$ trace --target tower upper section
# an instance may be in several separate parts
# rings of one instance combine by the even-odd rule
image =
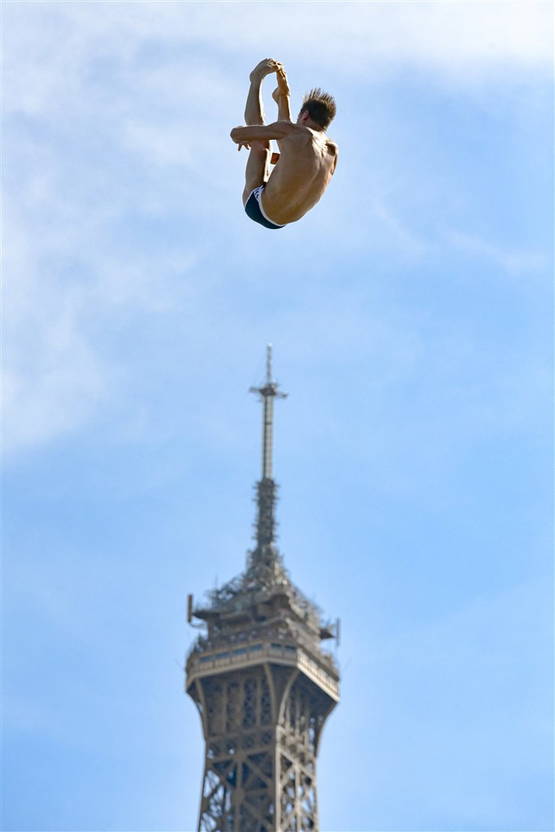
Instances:
[[[276,490],[272,469],[273,402],[283,396],[272,376],[271,351],[268,347],[265,383],[254,389],[263,403],[262,460],[261,478],[256,485],[255,547],[249,552],[245,572],[210,593],[206,606],[194,608],[190,595],[190,619],[196,617],[204,631],[194,643],[186,662],[186,689],[199,708],[206,744],[205,763],[198,828],[199,832],[295,832],[318,829],[316,760],[323,724],[339,700],[339,672],[331,655],[320,647],[321,640],[334,637],[330,627],[322,621],[320,611],[291,581],[276,545],[275,520]]]
[[[199,636],[188,658],[188,671],[192,674],[194,666],[201,673],[200,654],[204,654],[202,664],[206,667],[210,655],[221,655],[222,649],[232,644],[258,642],[262,641],[279,649],[281,645],[297,645],[326,675],[331,687],[335,688],[338,681],[338,674],[332,655],[320,648],[321,640],[333,638],[334,634],[331,624],[322,620],[319,608],[302,593],[291,581],[276,543],[276,529],[275,510],[277,498],[277,485],[273,478],[273,406],[275,398],[286,398],[272,374],[272,349],[268,345],[266,359],[266,377],[263,385],[250,389],[258,395],[263,405],[261,478],[256,484],[255,547],[248,552],[246,570],[222,586],[208,593],[208,604],[191,609],[191,615],[206,624],[206,634]]]

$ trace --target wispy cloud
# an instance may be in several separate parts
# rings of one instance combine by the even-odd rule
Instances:
[[[136,3],[131,10],[123,4],[103,4],[101,15],[94,3],[39,4],[22,2],[9,6],[5,12],[7,61],[6,109],[27,112],[61,112],[69,94],[77,100],[85,82],[100,96],[99,83],[115,72],[128,71],[130,84],[139,64],[149,64],[147,86],[165,98],[187,100],[199,85],[207,95],[204,101],[211,106],[220,99],[222,83],[210,83],[210,73],[199,69],[198,78],[183,78],[181,85],[172,69],[189,65],[200,45],[209,49],[218,65],[228,55],[233,66],[243,64],[245,73],[259,54],[261,31],[267,47],[286,46],[287,58],[308,64],[306,53],[326,55],[324,62],[310,60],[323,74],[358,76],[361,70],[375,66],[383,72],[383,63],[393,69],[412,63],[442,71],[439,82],[449,73],[471,80],[498,65],[500,71],[509,72],[511,66],[549,69],[551,54],[551,3],[541,2],[518,3],[501,0],[487,3],[458,0],[448,3],[435,2],[423,4],[319,3],[259,4],[255,11],[250,3]],[[291,17],[302,37],[291,35]],[[82,108],[90,107],[90,98],[82,98]]]
[[[302,573],[350,617],[344,633],[363,660],[345,672],[345,703],[333,718],[336,755],[326,729],[322,792],[328,826],[342,828],[348,802],[350,830],[366,826],[369,788],[384,829],[389,817],[414,830],[414,817],[425,817],[428,829],[485,828],[525,828],[546,822],[548,785],[530,796],[523,770],[544,777],[549,767],[532,746],[545,730],[532,677],[541,664],[533,648],[536,615],[545,603],[544,583],[503,593],[502,582],[517,584],[540,560],[542,501],[536,493],[543,474],[551,377],[544,347],[542,232],[517,235],[522,210],[534,226],[542,163],[525,163],[537,147],[531,136],[548,118],[551,7],[542,2],[325,3],[17,2],[5,4],[5,440],[15,466],[10,483],[11,592],[6,604],[11,621],[13,734],[9,828],[182,829],[195,823],[198,795],[183,793],[183,783],[199,777],[202,752],[198,715],[180,699],[182,586],[200,589],[242,564],[251,516],[248,483],[256,474],[256,409],[246,389],[263,375],[262,344],[275,342],[277,371],[293,401],[280,410],[276,474],[285,487],[280,512],[294,576]],[[239,211],[245,157],[229,143],[229,127],[241,121],[249,69],[265,53],[282,58],[291,72],[295,101],[313,83],[331,88],[340,103],[333,134],[341,144],[341,165],[325,199],[301,222],[275,235],[251,224]],[[467,561],[452,575],[453,548],[473,558],[474,578],[483,585],[483,565],[489,564],[493,600],[468,582]],[[177,783],[151,751],[169,746],[180,764],[192,753],[190,767]],[[523,200],[513,199],[512,172],[520,165]],[[138,745],[139,773],[120,763]],[[137,723],[152,712],[151,731],[137,739]],[[371,616],[382,617],[380,638],[368,635]],[[337,753],[354,762],[337,771]],[[32,676],[41,676],[40,707]],[[137,783],[148,783],[140,802]]]
[[[114,398],[123,368],[116,355],[100,348],[99,334],[117,317],[119,329],[129,320],[162,315],[186,298],[191,285],[182,279],[193,263],[190,255],[142,251],[137,257],[130,248],[109,250],[111,223],[119,216],[100,205],[97,212],[89,206],[88,221],[82,221],[86,199],[83,193],[74,193],[70,203],[57,197],[55,187],[44,188],[41,182],[30,186],[26,196],[15,198],[23,223],[9,222],[5,225],[10,239],[4,267],[10,278],[4,290],[5,318],[4,442],[8,451],[43,442],[86,424],[102,405]],[[22,232],[36,208],[39,190],[48,206],[36,240]]]
[[[348,4],[299,4],[265,4],[255,7],[248,3],[219,4],[175,3],[102,4],[82,3],[16,3],[5,8],[6,73],[5,84],[6,145],[10,163],[7,176],[6,351],[7,436],[13,448],[42,442],[82,425],[115,396],[122,366],[118,356],[102,345],[102,322],[138,316],[168,315],[183,303],[197,326],[206,308],[217,308],[223,285],[207,276],[183,279],[210,245],[210,224],[226,229],[228,206],[237,206],[242,164],[224,152],[229,126],[239,120],[248,70],[260,52],[260,31],[265,31],[265,48],[294,63],[299,75],[312,78],[315,69],[325,80],[375,81],[378,74],[403,71],[410,65],[430,69],[440,84],[492,77],[492,71],[544,70],[549,59],[548,4],[483,3]],[[402,187],[400,172],[394,196],[384,174],[377,175],[370,162],[363,167],[368,186],[357,197],[363,217],[352,215],[352,189],[357,188],[360,169],[344,163],[335,190],[334,212],[324,205],[320,213],[321,230],[342,230],[340,246],[355,251],[365,245],[414,261],[425,257],[437,247],[399,207],[419,178]],[[447,245],[516,273],[541,264],[534,254],[504,251],[461,230],[448,233]],[[297,228],[291,231],[295,252],[303,249]],[[364,321],[336,332],[364,332]],[[250,256],[250,245],[238,235],[236,245]],[[329,340],[331,325],[312,323]],[[322,322],[329,314],[321,304]],[[202,234],[196,217],[204,221]]]
[[[488,261],[499,267],[505,272],[512,275],[519,275],[532,273],[540,271],[546,267],[546,257],[541,253],[514,249],[497,245],[476,235],[452,229],[445,234],[446,240],[456,249],[469,255],[474,258]]]

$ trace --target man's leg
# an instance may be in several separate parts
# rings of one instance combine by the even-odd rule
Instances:
[[[261,91],[261,84],[263,76],[252,78],[252,75],[246,103],[244,117],[246,125],[264,125],[264,120],[263,105]]]
[[[276,70],[276,75],[278,86],[271,95],[278,106],[278,120],[291,122],[290,95],[290,90],[286,74],[282,65]]]
[[[269,152],[265,142],[252,142],[246,166],[245,175],[245,185],[242,198],[244,206],[250,195],[254,189],[266,182]]]
[[[277,71],[278,63],[272,59],[263,59],[250,74],[250,85],[245,108],[245,125],[264,125],[264,118],[261,91],[262,78]],[[269,150],[269,142],[252,142],[245,172],[245,186],[243,194],[243,205],[247,201],[253,189],[261,185],[266,181]]]
[[[264,124],[264,119],[263,106],[261,92],[261,85],[264,77],[277,71],[278,67],[281,66],[278,62],[272,59],[264,59],[256,66],[250,74],[250,85],[246,103],[244,116],[246,125],[260,125]]]

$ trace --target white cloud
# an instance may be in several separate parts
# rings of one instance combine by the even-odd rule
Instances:
[[[246,72],[260,56],[262,32],[265,49],[286,60],[302,61],[328,77],[358,75],[363,69],[371,73],[414,65],[435,70],[439,84],[449,76],[471,80],[496,68],[506,74],[513,64],[550,72],[552,4],[541,2],[457,2],[407,3],[257,3],[103,3],[101,7],[94,3],[16,3],[6,9],[6,111],[38,112],[42,109],[60,111],[67,97],[78,98],[84,82],[95,83],[97,73],[126,70],[135,74],[149,48],[163,46],[167,53],[151,59],[148,86],[166,98],[198,99],[198,83],[208,105],[220,99],[226,63],[242,62]],[[170,69],[195,62],[199,46],[216,54],[222,77],[215,82],[200,61],[197,77],[180,79]],[[234,87],[234,76],[228,76],[227,86]]]
[[[129,123],[125,126],[124,143],[131,151],[136,151],[145,159],[157,165],[181,165],[188,166],[192,160],[192,154],[188,147],[189,129],[188,125],[178,126]]]
[[[83,208],[81,194],[71,206],[55,196],[55,187],[45,189],[44,180],[38,180],[20,198],[18,207],[23,215],[23,223],[6,222],[6,233],[10,243],[6,247],[5,270],[9,277],[4,290],[5,325],[4,329],[3,434],[5,451],[10,452],[48,440],[86,424],[114,395],[123,370],[116,356],[101,351],[94,331],[116,316],[120,327],[133,316],[159,316],[183,302],[192,289],[183,278],[193,263],[191,255],[138,255],[108,250],[111,211],[106,219],[103,205],[90,210],[89,223],[68,222],[68,213],[80,218]],[[35,239],[22,231],[32,212],[33,201],[43,192],[48,205],[48,216]],[[81,273],[80,278],[72,282],[74,273]],[[89,277],[83,279],[83,269]]]
[[[484,259],[493,263],[501,268],[504,272],[514,275],[528,274],[542,270],[546,264],[545,257],[539,253],[502,247],[475,235],[453,229],[445,234],[447,241],[457,249],[466,253],[478,259]]]
[[[181,280],[195,261],[197,240],[187,237],[181,253],[150,246],[140,238],[123,240],[121,233],[132,214],[184,226],[196,210],[217,220],[223,200],[238,197],[242,165],[235,164],[230,177],[230,157],[221,153],[229,125],[237,120],[237,102],[243,100],[248,69],[260,56],[260,32],[264,32],[265,49],[295,63],[300,74],[316,68],[326,77],[361,78],[415,66],[430,69],[439,82],[456,75],[457,82],[485,77],[498,70],[544,69],[549,59],[549,6],[541,3],[360,4],[138,3],[20,3],[5,8],[7,152],[10,174],[7,185],[6,320],[6,424],[11,448],[41,442],[86,423],[113,394],[121,369],[116,356],[101,351],[94,327],[114,316],[165,314],[180,304],[192,311],[196,293],[220,290]],[[377,182],[364,208],[373,230],[373,243],[418,259],[428,252],[430,244],[391,208],[386,182]],[[499,251],[492,245],[454,230],[448,243],[516,272],[535,266],[533,255]],[[322,214],[322,227],[345,225],[344,245],[361,245],[362,230],[350,221],[350,203],[341,203],[341,182],[336,183],[336,215]],[[329,339],[328,310],[324,302],[312,329]],[[340,327],[332,314],[337,334],[365,333],[366,320]],[[192,183],[199,198],[191,201]]]
[[[385,235],[390,239],[395,247],[399,250],[414,257],[419,257],[429,251],[429,246],[424,239],[409,228],[400,220],[386,204],[384,197],[378,194],[371,199],[373,220],[378,224],[380,234]]]

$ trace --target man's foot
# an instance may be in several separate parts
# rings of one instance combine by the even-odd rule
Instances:
[[[284,88],[283,86],[279,86],[274,89],[272,96],[273,100],[279,105],[281,98],[288,98],[290,94],[289,87]]]
[[[276,77],[278,85],[278,89],[281,95],[290,96],[290,89],[287,78],[285,70],[282,64],[278,64],[278,68],[276,71]]]
[[[249,77],[251,82],[261,80],[268,75],[278,71],[281,66],[281,64],[273,59],[267,58],[259,62],[255,68],[251,72]]]

